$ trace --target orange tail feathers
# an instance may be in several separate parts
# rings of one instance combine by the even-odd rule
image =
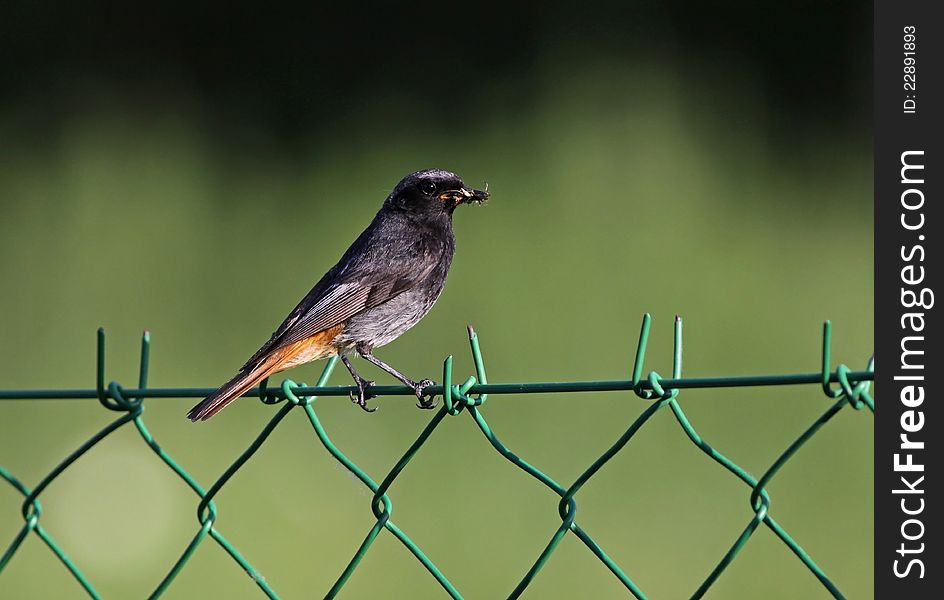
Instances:
[[[237,398],[249,390],[263,379],[274,373],[308,362],[326,357],[338,351],[331,343],[343,326],[337,326],[273,351],[251,361],[238,372],[236,376],[191,409],[188,415],[191,421],[206,420],[220,411]]]
[[[284,361],[277,357],[274,361],[270,355],[256,366],[246,371],[240,371],[237,375],[190,410],[188,417],[191,421],[206,420],[220,411],[237,398],[249,390],[266,377],[277,371]]]
[[[292,356],[291,347],[269,354],[250,368],[244,367],[231,379],[225,383],[220,388],[205,398],[202,402],[191,408],[187,416],[192,421],[205,421],[225,408],[231,402],[246,393],[255,385],[270,375],[286,368],[286,364]]]

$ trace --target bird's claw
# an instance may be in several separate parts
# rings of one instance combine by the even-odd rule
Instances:
[[[350,392],[350,400],[365,411],[370,413],[375,411],[377,407],[367,407],[367,400],[378,397],[374,394],[367,393],[366,389],[373,385],[374,381],[362,380],[358,380],[357,383],[358,392]]]
[[[435,395],[428,398],[424,397],[424,389],[437,384],[429,379],[423,379],[415,384],[413,387],[418,400],[417,407],[426,410],[435,408],[438,404],[435,399]]]

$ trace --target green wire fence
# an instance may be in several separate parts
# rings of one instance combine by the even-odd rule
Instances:
[[[115,382],[105,383],[105,337],[102,329],[98,332],[96,389],[69,390],[24,390],[0,391],[0,399],[38,399],[97,398],[103,407],[122,414],[65,458],[32,489],[0,465],[0,476],[24,497],[21,510],[24,524],[0,558],[0,576],[31,533],[39,537],[91,598],[101,598],[93,584],[41,523],[42,507],[39,498],[45,489],[80,457],[119,428],[131,423],[154,453],[190,487],[199,499],[196,534],[149,597],[157,598],[167,590],[201,544],[209,538],[222,547],[253,579],[266,597],[279,598],[275,590],[216,526],[215,496],[264,443],[282,420],[299,406],[326,450],[373,492],[371,508],[375,521],[349,563],[324,596],[335,598],[384,529],[398,539],[452,598],[463,598],[460,592],[410,537],[391,520],[394,505],[387,491],[444,419],[466,412],[494,449],[512,464],[558,494],[561,524],[508,597],[517,598],[529,586],[568,531],[574,534],[609,570],[634,598],[647,598],[625,569],[618,565],[576,520],[578,492],[608,461],[620,452],[653,415],[667,406],[693,445],[743,482],[750,491],[751,519],[691,597],[700,599],[738,555],[761,523],[777,536],[836,599],[844,596],[808,553],[769,514],[770,499],[765,488],[779,471],[818,430],[845,407],[875,409],[869,389],[873,376],[873,359],[864,371],[852,371],[843,364],[831,369],[831,325],[824,323],[822,346],[822,371],[812,373],[731,377],[682,378],[682,320],[676,316],[672,376],[666,380],[653,371],[643,376],[651,317],[644,315],[631,380],[489,384],[477,336],[470,326],[469,336],[476,375],[454,384],[451,355],[444,360],[442,384],[426,389],[444,400],[419,436],[378,484],[333,443],[317,414],[314,404],[318,396],[348,396],[352,387],[324,387],[338,359],[330,358],[314,388],[286,379],[277,390],[265,385],[248,392],[267,404],[283,403],[252,443],[207,490],[160,446],[143,422],[144,398],[162,397],[202,398],[214,390],[206,388],[171,388],[151,389],[147,387],[150,340],[148,332],[143,335],[138,388],[126,389]],[[586,392],[630,390],[649,404],[621,436],[572,483],[564,486],[507,448],[488,424],[481,409],[490,394]],[[756,478],[711,446],[695,430],[677,401],[681,389],[798,384],[818,384],[833,403],[788,446],[760,478]],[[375,386],[371,391],[383,395],[412,395],[414,391],[402,386]]]

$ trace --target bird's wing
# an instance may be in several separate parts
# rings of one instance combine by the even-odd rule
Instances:
[[[337,325],[366,309],[379,305],[412,286],[415,282],[411,280],[397,279],[393,280],[343,282],[332,287],[316,302],[302,314],[283,334],[278,341],[277,346],[281,347],[309,337],[319,332]]]
[[[254,365],[258,360],[272,351],[307,338],[341,323],[364,310],[380,305],[422,282],[436,267],[434,262],[421,270],[411,263],[397,269],[388,264],[382,271],[364,273],[357,270],[332,277],[330,273],[310,291],[273,334],[271,338],[247,362],[244,368]]]

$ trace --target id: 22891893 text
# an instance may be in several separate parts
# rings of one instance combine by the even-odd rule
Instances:
[[[917,71],[917,47],[916,26],[904,26],[903,31],[903,88],[905,95],[903,106],[903,112],[906,114],[915,114],[917,109],[917,83],[916,79]]]

